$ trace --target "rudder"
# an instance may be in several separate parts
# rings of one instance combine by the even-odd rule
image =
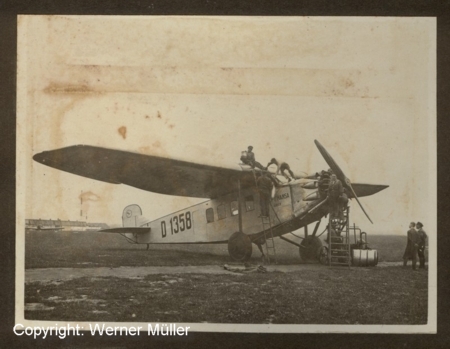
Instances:
[[[139,225],[139,219],[142,215],[142,211],[139,205],[133,204],[125,207],[123,211],[122,217],[123,227],[138,227]]]

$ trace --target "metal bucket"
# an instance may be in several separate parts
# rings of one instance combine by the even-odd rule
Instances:
[[[378,257],[377,250],[369,250],[353,249],[352,252],[352,266],[367,267],[376,266],[378,263]]]

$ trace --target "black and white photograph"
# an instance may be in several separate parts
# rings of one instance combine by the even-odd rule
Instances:
[[[313,333],[437,333],[436,17],[287,17],[19,15],[17,33],[16,292],[15,322],[26,326],[68,324],[101,334],[105,326],[187,334],[183,332]]]

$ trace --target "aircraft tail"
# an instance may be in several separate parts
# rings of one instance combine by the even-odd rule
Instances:
[[[132,241],[136,243],[145,243],[151,231],[151,229],[148,225],[149,220],[145,219],[142,215],[142,209],[137,205],[133,204],[128,206],[124,208],[122,216],[123,227],[119,228],[109,228],[98,231],[100,232],[113,233],[117,233],[122,235]]]
[[[139,205],[133,204],[125,207],[123,211],[122,217],[123,227],[136,228],[138,228],[134,230],[138,230],[142,225],[144,219],[145,220],[142,216],[142,211]],[[124,233],[125,237],[136,242],[139,240],[137,232],[134,232],[133,229],[125,229],[121,228],[125,231]],[[149,229],[148,227],[146,231],[144,228],[140,228],[144,230],[141,233],[146,233]]]
[[[142,211],[139,205],[133,204],[125,207],[123,211],[122,217],[123,227],[139,227],[142,215]]]

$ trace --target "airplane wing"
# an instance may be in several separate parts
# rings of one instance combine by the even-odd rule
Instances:
[[[234,168],[219,167],[178,160],[124,151],[85,145],[77,145],[50,151],[45,151],[34,155],[33,159],[40,163],[60,170],[100,181],[116,184],[124,184],[144,190],[162,194],[213,199],[237,190],[237,180],[240,179],[242,188],[256,185],[252,169],[238,166]]]
[[[386,185],[372,184],[352,183],[352,186],[357,197],[361,197],[368,196],[372,195],[390,186]],[[354,194],[351,192],[349,192],[348,195],[349,198],[355,198]]]

